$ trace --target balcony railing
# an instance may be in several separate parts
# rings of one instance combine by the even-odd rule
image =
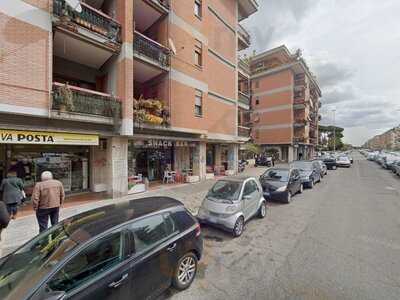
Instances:
[[[94,8],[83,2],[81,2],[82,12],[80,13],[73,11],[71,7],[66,4],[65,0],[53,0],[53,14],[58,17],[64,22],[71,22],[86,28],[109,39],[112,43],[120,43],[120,39],[121,25],[110,17],[104,13]]]
[[[52,103],[52,109],[63,112],[77,113],[112,118],[120,118],[121,114],[121,102],[111,95],[99,92],[54,82],[53,84]]]
[[[293,140],[294,143],[306,143],[307,141],[308,140],[304,137],[294,137]]]
[[[250,106],[250,96],[247,94],[241,91],[239,91],[239,102],[246,105]]]
[[[169,59],[170,53],[169,49],[138,32],[136,30],[134,39],[133,46],[134,53],[136,53],[149,59],[158,65],[165,68],[169,66]]]
[[[309,141],[310,139],[310,144],[312,144],[316,145],[318,142],[317,138],[310,138]]]
[[[151,1],[156,3],[168,10],[170,9],[170,0],[151,0]]]
[[[248,61],[249,60],[240,58],[238,59],[238,63],[239,69],[241,69],[242,70],[244,74],[249,75],[250,73],[250,66]]]
[[[243,126],[238,126],[238,135],[242,137],[250,137],[251,132],[251,128]]]
[[[302,79],[296,79],[294,82],[295,87],[304,87],[306,86],[306,82],[304,78]]]
[[[249,33],[239,24],[238,25],[238,34],[244,41],[247,45],[250,45],[251,41],[251,38]]]

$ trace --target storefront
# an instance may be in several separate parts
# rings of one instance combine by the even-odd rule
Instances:
[[[196,148],[198,143],[194,142],[177,140],[147,139],[142,139],[140,140],[130,140],[128,146],[128,177],[141,176],[148,179],[150,182],[155,181],[163,181],[165,170],[172,171],[176,171],[178,176],[182,174],[190,173],[194,173],[194,162],[196,159]]]
[[[206,159],[207,173],[213,173],[216,175],[223,175],[228,170],[235,170],[234,164],[235,158],[234,152],[235,148],[238,149],[238,145],[230,144],[219,144],[207,143],[206,148]]]
[[[64,133],[5,130],[0,129],[0,178],[5,177],[8,171],[15,171],[20,178],[24,180],[25,188],[28,195],[30,194],[35,183],[40,180],[40,174],[44,171],[52,171],[54,178],[62,182],[67,193],[75,193],[89,190],[89,177],[90,151],[89,146],[98,145],[98,136],[94,135],[88,135]]]

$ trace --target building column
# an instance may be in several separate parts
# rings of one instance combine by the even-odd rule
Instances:
[[[228,148],[228,168],[229,170],[233,170],[235,173],[236,175],[238,168],[238,163],[239,149],[239,145],[235,144],[231,144]]]
[[[221,146],[218,144],[215,145],[215,150],[214,165],[217,166],[221,166],[222,162],[221,159]]]
[[[204,180],[206,176],[206,143],[204,142],[199,142],[194,151],[193,158],[193,175],[198,176],[199,176],[200,180]]]
[[[126,195],[128,190],[128,137],[113,137],[107,140],[107,153],[108,175],[108,184],[107,192],[114,198],[118,198]]]
[[[292,162],[294,159],[294,147],[290,145],[288,147],[288,163]]]

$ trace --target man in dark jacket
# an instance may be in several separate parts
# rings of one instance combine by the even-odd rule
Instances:
[[[20,204],[23,197],[23,193],[24,185],[22,180],[16,176],[16,172],[12,171],[7,173],[7,178],[3,179],[0,186],[0,192],[2,192],[2,201],[7,205],[7,209],[11,219],[15,219],[17,214],[18,209],[18,205]]]

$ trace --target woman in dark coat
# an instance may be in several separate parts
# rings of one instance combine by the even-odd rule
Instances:
[[[23,193],[24,185],[22,180],[16,176],[16,172],[11,172],[7,173],[7,178],[3,179],[0,186],[0,192],[2,192],[2,201],[6,204],[8,212],[11,218],[11,219],[15,219],[18,210],[18,206],[23,198]]]

